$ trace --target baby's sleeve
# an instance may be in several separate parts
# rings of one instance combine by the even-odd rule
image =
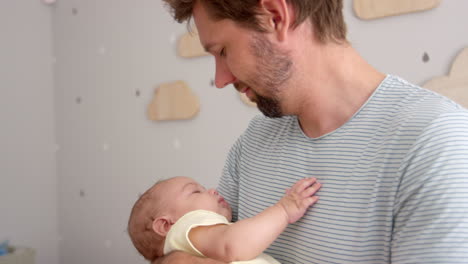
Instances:
[[[197,210],[188,213],[181,217],[171,228],[166,237],[166,240],[164,246],[164,254],[167,254],[173,251],[179,250],[196,256],[205,257],[191,242],[189,238],[189,234],[190,230],[196,227],[201,226],[209,226],[219,224],[230,224],[225,217],[219,214],[210,211],[202,210]]]

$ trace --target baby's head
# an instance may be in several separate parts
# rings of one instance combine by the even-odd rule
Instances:
[[[232,217],[230,207],[218,193],[213,189],[206,190],[205,188],[192,179],[187,177],[176,177],[170,179],[158,182],[145,192],[136,202],[132,210],[128,224],[128,231],[134,245],[141,254],[148,260],[152,261],[163,255],[163,249],[165,237],[173,224],[181,217],[188,212],[201,209],[215,212],[224,216],[230,221]]]

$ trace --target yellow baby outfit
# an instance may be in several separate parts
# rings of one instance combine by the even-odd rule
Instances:
[[[196,256],[205,257],[200,251],[196,249],[189,239],[188,235],[191,229],[200,226],[207,226],[219,224],[231,224],[224,216],[210,211],[202,210],[195,210],[184,215],[172,226],[166,237],[166,240],[164,246],[164,255],[174,250],[178,250],[186,252]],[[253,260],[230,262],[233,264],[281,264],[279,262],[270,256],[263,253]]]

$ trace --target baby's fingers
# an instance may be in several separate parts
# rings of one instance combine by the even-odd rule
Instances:
[[[318,201],[319,197],[317,196],[314,196],[307,198],[302,201],[302,204],[304,208],[307,208],[311,206]]]
[[[321,187],[322,186],[321,183],[317,182],[314,183],[314,184],[308,187],[301,193],[302,197],[309,197],[316,193]]]
[[[297,193],[301,193],[302,192],[306,189],[312,185],[316,182],[316,178],[305,178],[303,179],[302,179],[297,182],[291,187],[291,191],[293,191]]]

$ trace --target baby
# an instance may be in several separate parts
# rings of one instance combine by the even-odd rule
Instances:
[[[158,182],[143,194],[136,202],[132,210],[128,225],[129,234],[136,249],[148,260],[153,261],[163,255],[175,250],[181,250],[198,256],[202,256],[225,262],[241,261],[243,263],[280,263],[269,256],[262,253],[280,234],[288,224],[295,222],[303,216],[308,208],[317,201],[318,197],[314,195],[321,186],[314,178],[302,179],[295,183],[277,203],[253,217],[230,223],[232,215],[230,205],[213,189],[206,189],[191,178],[185,177],[177,177]]]

